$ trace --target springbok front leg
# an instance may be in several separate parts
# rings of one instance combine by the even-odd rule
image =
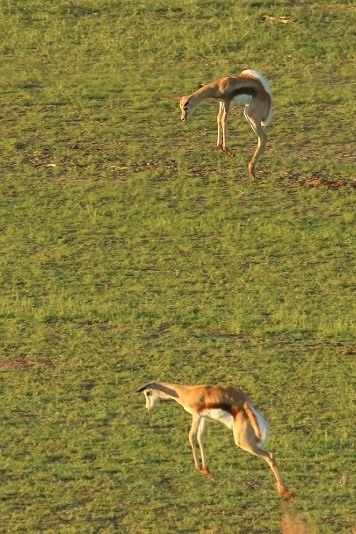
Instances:
[[[219,110],[217,116],[217,126],[218,130],[217,137],[217,148],[221,150],[222,150],[223,145],[222,132],[222,125],[221,120],[222,122],[222,116],[224,107],[224,103],[220,101],[219,106]]]
[[[205,419],[197,414],[193,415],[192,425],[189,434],[189,441],[191,446],[195,467],[202,475],[211,480],[215,480],[213,476],[210,472],[208,467],[207,467],[204,448],[203,445],[203,439],[205,431],[206,423]],[[200,451],[201,465],[199,462],[197,456],[196,449],[194,441],[196,436]]]
[[[207,465],[206,460],[205,453],[203,445],[203,440],[205,432],[206,426],[206,419],[202,417],[200,420],[197,433],[197,440],[200,450],[201,460],[202,464],[200,472],[207,478],[211,480],[215,480],[213,475],[210,471]]]
[[[225,102],[220,102],[219,112],[217,116],[218,130],[218,134],[217,145],[218,149],[230,157],[234,157],[234,153],[227,149],[227,122],[230,111]]]

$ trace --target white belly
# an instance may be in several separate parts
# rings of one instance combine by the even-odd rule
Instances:
[[[251,102],[252,98],[252,96],[251,95],[241,94],[239,95],[238,95],[232,99],[233,104],[248,104]]]
[[[232,429],[234,420],[233,416],[228,412],[222,409],[215,408],[213,409],[206,409],[201,411],[200,414],[201,416],[218,421],[224,424],[230,429]]]

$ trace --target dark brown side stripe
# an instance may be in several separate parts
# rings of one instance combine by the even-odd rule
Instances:
[[[244,411],[244,410],[232,404],[228,403],[220,402],[216,402],[218,403],[212,403],[202,404],[198,406],[198,411],[201,412],[208,410],[219,409],[231,414],[235,419],[235,417],[239,411]]]

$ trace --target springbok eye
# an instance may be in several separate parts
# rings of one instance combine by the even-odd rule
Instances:
[[[146,396],[151,396],[151,391],[146,391]]]

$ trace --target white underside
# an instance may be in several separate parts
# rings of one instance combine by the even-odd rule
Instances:
[[[200,412],[201,416],[221,422],[225,425],[231,430],[233,429],[234,419],[232,415],[228,412],[222,409],[207,409]],[[257,410],[250,402],[250,406],[257,419],[261,435],[261,439],[258,445],[263,447],[266,442],[268,434],[268,424],[264,417]]]
[[[203,410],[203,411],[199,413],[204,417],[218,421],[224,424],[230,429],[232,430],[233,426],[234,420],[233,416],[228,412],[222,409],[216,409],[218,408],[214,409],[209,409]]]
[[[233,98],[232,101],[233,104],[248,104],[251,102],[252,98],[252,96],[250,95],[241,94]]]

